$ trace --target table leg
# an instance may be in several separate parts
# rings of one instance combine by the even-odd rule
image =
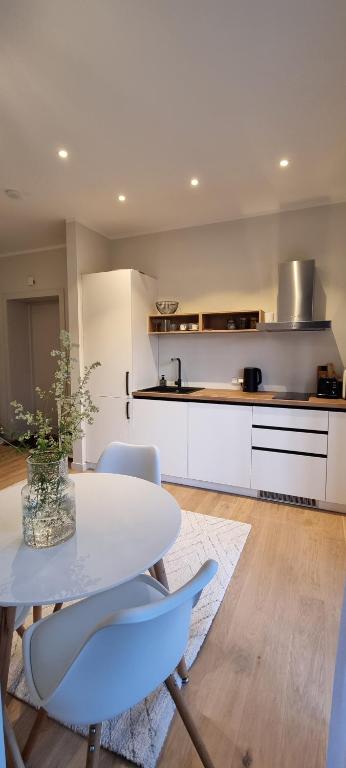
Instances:
[[[33,623],[35,623],[38,621],[42,619],[42,606],[40,605],[38,606],[33,606]]]
[[[169,590],[169,586],[164,564],[163,559],[161,559],[154,565],[154,569],[156,578],[165,588]],[[187,684],[189,680],[188,671],[186,663],[184,656],[183,656],[177,668],[177,671],[183,683],[183,684]]]

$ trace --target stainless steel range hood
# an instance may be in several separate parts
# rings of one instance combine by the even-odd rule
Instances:
[[[331,321],[317,319],[313,319],[315,262],[311,260],[302,261],[297,260],[279,264],[279,280],[277,310],[278,322],[262,322],[257,324],[257,329],[264,331],[303,331],[324,330],[331,327]]]

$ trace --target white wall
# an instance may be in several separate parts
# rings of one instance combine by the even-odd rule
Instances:
[[[67,272],[69,319],[69,330],[74,343],[81,345],[82,338],[81,317],[81,274],[107,270],[110,268],[111,244],[107,238],[73,220],[66,223]]]
[[[35,298],[39,296],[56,294],[63,300],[66,299],[67,289],[66,250],[63,246],[58,248],[37,251],[0,258],[0,385],[0,423],[6,424],[7,420],[9,396],[8,385],[8,359],[6,319],[6,299],[11,296],[13,298]],[[32,288],[27,285],[27,276],[34,276],[35,284]],[[65,300],[65,317],[64,324],[67,325],[67,303]]]
[[[320,300],[324,298],[326,318],[332,320],[332,332],[247,335],[220,337],[166,337],[160,339],[160,372],[166,372],[171,380],[175,372],[169,364],[171,356],[178,354],[183,358],[184,379],[193,382],[226,383],[234,376],[240,374],[244,365],[258,365],[263,371],[265,386],[279,385],[299,390],[314,389],[316,385],[316,368],[318,364],[332,361],[340,372],[346,361],[346,334],[345,311],[346,283],[346,203],[285,212],[278,214],[112,241],[112,268],[133,267],[157,278],[159,297],[179,298],[181,311],[228,309],[276,310],[277,262],[298,258],[315,258]]]

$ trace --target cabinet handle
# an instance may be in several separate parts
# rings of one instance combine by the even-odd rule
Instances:
[[[126,395],[129,396],[129,371],[126,371]]]
[[[130,404],[128,400],[126,403],[126,416],[127,420],[130,420],[130,406],[129,408]]]

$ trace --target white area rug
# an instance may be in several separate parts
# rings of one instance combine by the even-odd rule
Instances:
[[[183,511],[181,532],[174,546],[164,559],[170,587],[173,591],[192,577],[207,558],[213,558],[219,562],[219,569],[216,576],[204,591],[193,613],[189,644],[185,656],[189,668],[193,663],[204,641],[219,608],[251,528],[249,524]],[[142,768],[155,768],[159,756],[174,714],[174,706],[165,687],[161,686],[153,694],[135,707],[116,718],[103,724],[102,735],[102,746],[126,758]],[[9,686],[9,690],[17,697],[30,703],[23,672],[21,650],[21,641],[15,636],[12,651]],[[86,729],[78,728],[78,732],[86,734]],[[50,612],[48,607],[45,612]]]

